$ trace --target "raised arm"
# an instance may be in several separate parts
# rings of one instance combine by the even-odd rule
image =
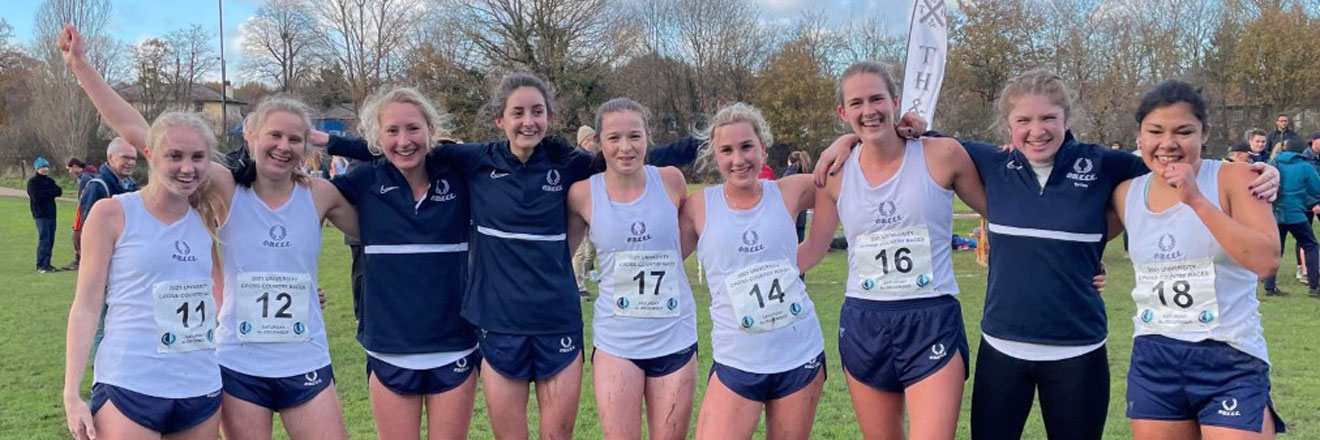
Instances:
[[[148,125],[146,120],[104,80],[86,58],[84,50],[84,42],[75,28],[66,23],[56,40],[65,62],[105,121],[113,130],[145,155]]]

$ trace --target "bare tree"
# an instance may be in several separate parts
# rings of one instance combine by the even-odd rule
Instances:
[[[189,27],[172,31],[165,35],[164,39],[169,49],[166,70],[166,81],[170,84],[172,99],[175,103],[187,102],[191,100],[193,88],[199,84],[204,76],[215,71],[220,61],[212,45],[213,34],[199,25],[194,24]]]
[[[684,58],[692,64],[698,79],[696,86],[698,104],[703,111],[712,112],[720,106],[730,102],[747,100],[753,85],[754,73],[761,65],[772,48],[768,43],[768,31],[762,27],[760,7],[748,0],[669,0],[674,2],[672,9]]]
[[[116,78],[112,61],[118,48],[116,43],[105,33],[112,11],[109,0],[45,0],[38,9],[36,20],[36,45],[34,50],[42,64],[40,78],[35,85],[36,98],[28,111],[31,128],[56,157],[85,156],[95,137],[99,120],[95,110],[63,63],[62,57],[54,42],[66,22],[78,28],[87,44],[87,55],[93,66],[106,78]]]
[[[245,38],[242,49],[247,57],[244,63],[244,70],[252,76],[271,81],[279,91],[288,92],[296,90],[311,74],[316,64],[316,57],[324,41],[316,31],[318,24],[311,6],[303,0],[273,0],[258,9],[255,15],[247,20],[242,26]]]
[[[323,0],[315,2],[315,11],[327,45],[327,55],[343,67],[355,102],[361,102],[380,84],[390,80],[400,73],[403,67],[403,55],[400,49],[413,45],[408,40],[426,15],[419,0]]]

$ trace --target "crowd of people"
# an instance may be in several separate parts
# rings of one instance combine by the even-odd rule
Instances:
[[[647,108],[622,96],[603,103],[579,138],[594,154],[549,134],[556,112],[554,86],[531,74],[509,73],[494,87],[485,113],[504,138],[487,142],[437,143],[438,112],[426,97],[409,87],[386,86],[370,97],[360,110],[361,138],[314,131],[307,107],[292,97],[274,96],[257,105],[244,129],[248,159],[232,169],[215,161],[216,137],[196,115],[169,111],[150,124],[89,66],[77,31],[67,25],[57,41],[67,63],[107,124],[120,136],[127,158],[141,152],[149,164],[150,183],[133,193],[115,166],[83,219],[83,255],[67,333],[63,397],[69,431],[77,438],[270,438],[276,413],[292,439],[347,437],[316,292],[321,226],[326,220],[360,243],[354,298],[375,432],[387,439],[467,437],[480,380],[492,433],[500,439],[528,438],[528,401],[535,392],[540,438],[564,439],[593,434],[575,433],[585,362],[590,362],[602,437],[686,439],[694,411],[698,439],[750,438],[763,418],[767,438],[809,438],[827,374],[824,331],[802,275],[822,260],[840,223],[849,247],[838,333],[842,369],[862,435],[873,438],[953,438],[967,380],[972,379],[970,432],[977,439],[1019,438],[1037,395],[1050,438],[1100,439],[1108,415],[1110,386],[1102,256],[1106,242],[1127,230],[1136,277],[1133,349],[1126,406],[1135,438],[1270,438],[1286,429],[1270,398],[1269,364],[1256,295],[1257,279],[1271,276],[1280,264],[1270,199],[1292,197],[1292,163],[1248,165],[1200,159],[1208,132],[1207,103],[1197,87],[1175,79],[1161,83],[1140,98],[1136,155],[1077,140],[1071,135],[1072,94],[1060,76],[1033,70],[1007,81],[996,108],[1006,147],[926,133],[920,116],[901,114],[895,81],[880,64],[861,62],[846,69],[837,82],[837,114],[848,127],[812,168],[806,155],[790,156],[791,175],[774,180],[761,176],[775,137],[758,108],[740,102],[719,109],[700,133],[653,147]],[[986,219],[992,247],[975,378],[951,255],[954,194]],[[600,283],[587,342],[572,254],[583,242],[593,245]],[[698,345],[697,307],[682,261],[695,252],[710,292],[711,346]],[[300,169],[316,149],[362,162],[329,181]],[[720,182],[689,194],[680,164],[717,172]],[[696,403],[698,352],[714,355],[703,399]],[[90,399],[84,401],[82,384],[89,353],[97,345]],[[807,231],[800,215],[810,208],[814,216]],[[98,322],[104,324],[104,340],[93,342]]]

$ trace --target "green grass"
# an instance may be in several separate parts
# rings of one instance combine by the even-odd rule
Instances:
[[[0,261],[1,297],[6,305],[0,308],[0,439],[67,439],[61,399],[64,332],[76,277],[75,273],[37,274],[32,267],[36,236],[25,200],[0,197]],[[1286,298],[1263,298],[1261,311],[1273,361],[1273,398],[1296,439],[1320,438],[1320,367],[1314,360],[1320,356],[1316,336],[1320,331],[1320,301],[1304,297],[1302,289],[1287,276],[1282,284],[1295,294]],[[355,339],[349,285],[349,253],[335,229],[325,229],[319,282],[331,292],[325,312],[338,388],[352,438],[375,438],[364,378],[364,353]],[[834,252],[807,276],[808,289],[816,305],[825,338],[830,374],[818,409],[813,438],[834,439],[860,437],[839,363],[836,337],[845,271],[844,253]],[[1105,438],[1130,438],[1129,426],[1123,411],[1132,328],[1129,318],[1134,312],[1128,293],[1132,287],[1132,270],[1117,239],[1105,254],[1111,277],[1105,294],[1110,320],[1111,403]],[[972,253],[956,253],[954,258],[968,335],[974,351],[979,341],[979,323],[984,299],[985,269],[975,264]],[[692,260],[687,264],[697,302],[701,350],[698,403],[705,388],[705,373],[710,366],[708,292],[696,278]],[[576,434],[576,438],[598,438],[600,433],[590,381],[591,365],[587,364]],[[69,230],[73,205],[62,202],[54,261],[58,265],[70,261]],[[491,438],[483,397],[479,394],[470,437]],[[969,438],[970,386],[968,382],[957,437]],[[1045,438],[1038,410],[1034,410],[1023,438]],[[963,233],[974,227],[973,219],[957,219],[955,230]],[[1284,272],[1291,274],[1293,257],[1285,257]],[[590,320],[592,307],[583,303],[584,318]],[[535,437],[535,410],[529,412]],[[84,387],[85,396],[90,386],[90,372]],[[583,329],[590,335],[590,324]]]

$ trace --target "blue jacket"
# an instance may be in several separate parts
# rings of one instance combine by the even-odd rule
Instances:
[[[75,225],[75,230],[81,230],[81,224],[85,224],[91,208],[98,200],[127,192],[133,192],[138,190],[136,182],[130,177],[120,179],[107,164],[100,165],[99,171],[85,186],[80,195],[78,217],[81,221]]]
[[[1279,153],[1272,164],[1280,171],[1280,187],[1277,198],[1273,205],[1275,218],[1278,224],[1289,224],[1306,223],[1305,211],[1320,201],[1320,174],[1298,153],[1289,151]]]

